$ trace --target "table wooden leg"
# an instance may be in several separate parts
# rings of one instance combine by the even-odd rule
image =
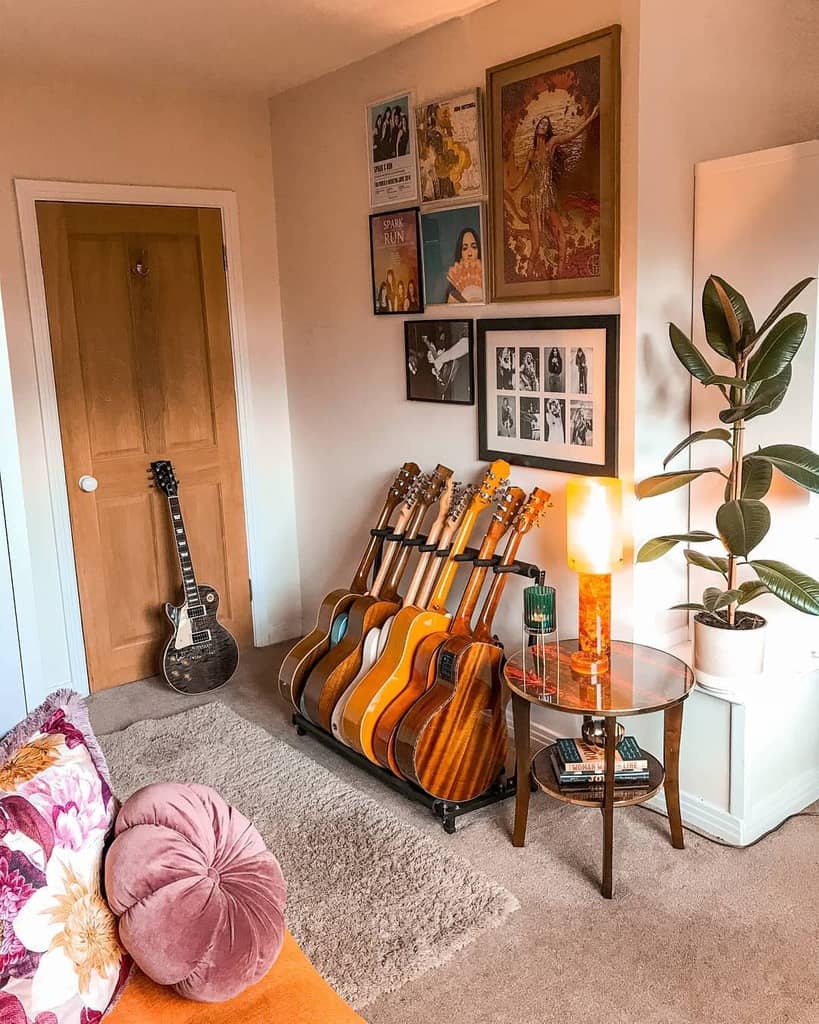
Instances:
[[[672,846],[677,849],[684,849],[684,841],[680,805],[679,782],[679,758],[683,717],[683,704],[679,703],[665,709],[664,714],[664,763],[665,779],[664,784],[666,803],[671,832]]]
[[[530,702],[513,693],[512,700],[516,758],[516,794],[513,845],[517,847],[524,847],[530,796]]]
[[[614,813],[614,789],[616,738],[616,719],[612,717],[605,717],[606,727],[605,770],[603,813],[603,867],[601,893],[606,898],[611,899],[613,895],[613,835]]]

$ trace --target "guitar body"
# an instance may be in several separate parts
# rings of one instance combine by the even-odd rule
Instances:
[[[373,753],[377,762],[400,777],[401,773],[396,762],[394,752],[394,735],[400,722],[415,702],[427,691],[434,681],[436,654],[441,645],[450,637],[448,633],[434,633],[422,640],[417,649],[413,661],[411,675],[408,683],[387,706],[376,722],[372,740]]]
[[[373,732],[378,718],[392,700],[409,682],[414,654],[421,641],[432,633],[446,631],[450,618],[448,614],[408,606],[403,608],[395,615],[383,653],[369,672],[359,683],[349,697],[344,712],[341,731],[344,741],[376,763],[372,745]]]
[[[382,652],[382,643],[385,637],[385,631],[388,630],[394,616],[391,616],[381,628],[375,627],[366,635],[362,648],[361,666],[355,678],[344,691],[336,703],[331,716],[331,730],[333,734],[340,742],[344,742],[341,726],[344,712],[348,698],[362,678],[369,672]]]
[[[464,637],[451,637],[438,651],[434,684],[412,707],[400,723],[394,739],[395,758],[401,774],[436,798],[452,802],[468,801],[484,793],[497,778],[505,762],[507,749],[506,698],[501,673],[502,649],[497,645]]]
[[[344,614],[359,595],[339,588],[327,595],[321,603],[314,629],[294,645],[283,661],[279,671],[278,684],[279,692],[284,700],[298,710],[303,686],[311,669],[330,649],[334,642],[333,633],[341,626]]]
[[[370,595],[362,595],[354,600],[347,610],[347,627],[343,639],[316,662],[306,679],[301,696],[301,711],[312,721],[326,730],[331,731],[331,716],[336,703],[361,669],[364,640],[372,629],[380,626],[398,609],[398,603],[391,601],[382,601]]]
[[[166,603],[165,612],[173,626],[173,632],[164,650],[162,661],[162,672],[169,685],[178,692],[192,694],[212,691],[227,683],[236,670],[239,660],[238,646],[233,636],[217,619],[219,595],[211,586],[198,584],[200,606],[205,612],[192,618],[188,613],[189,602],[176,606]]]

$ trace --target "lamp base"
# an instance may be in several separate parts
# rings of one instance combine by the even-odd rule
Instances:
[[[609,669],[609,657],[601,653],[578,650],[571,655],[570,662],[572,670],[579,673],[592,676],[605,674]]]
[[[609,669],[610,633],[611,625],[611,574],[579,573],[578,634],[578,649],[571,657],[571,666],[574,671],[588,675],[604,675]]]

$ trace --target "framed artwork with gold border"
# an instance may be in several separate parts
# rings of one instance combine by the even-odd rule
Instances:
[[[489,190],[491,298],[495,301],[547,299],[565,297],[612,296],[618,293],[619,243],[620,25],[614,25],[583,37],[487,69],[486,95],[490,182]]]

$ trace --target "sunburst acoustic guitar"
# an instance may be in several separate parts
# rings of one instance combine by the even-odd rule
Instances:
[[[501,678],[502,648],[492,637],[492,624],[505,586],[507,573],[500,573],[495,576],[472,634],[450,637],[437,649],[434,685],[410,708],[395,732],[394,753],[401,774],[436,798],[453,802],[467,801],[481,795],[498,776],[506,757],[507,743],[505,687]],[[514,562],[522,539],[529,530],[538,525],[549,500],[549,494],[536,487],[517,516],[500,564],[509,565]]]
[[[373,731],[372,748],[374,760],[397,775],[401,775],[394,753],[395,732],[403,717],[434,682],[437,652],[442,644],[452,636],[465,636],[470,634],[472,618],[494,555],[498,545],[517,515],[525,499],[525,492],[517,487],[508,487],[501,495],[482,544],[455,614],[446,632],[434,633],[422,640],[415,652],[410,678],[405,688],[398,693],[377,718]]]
[[[284,659],[279,671],[278,684],[281,697],[298,710],[303,684],[311,668],[338,640],[345,624],[344,615],[357,596],[366,593],[369,576],[379,551],[382,550],[382,562],[388,558],[382,536],[375,532],[369,538],[355,574],[349,587],[334,590],[321,601],[314,629],[293,646]],[[410,487],[420,474],[420,469],[416,463],[406,462],[399,471],[387,493],[375,527],[375,531],[384,531],[397,507],[403,503]]]
[[[374,710],[378,708],[380,712],[408,684],[415,650],[424,637],[447,629],[450,617],[446,610],[446,601],[459,566],[457,558],[463,553],[480,512],[488,506],[508,475],[510,466],[503,460],[496,460],[490,467],[480,487],[468,506],[437,579],[429,603],[426,607],[411,605],[403,607],[395,616],[384,651],[367,675],[363,677],[347,702],[341,726],[344,741],[374,761],[371,742]]]
[[[349,608],[347,628],[344,638],[315,664],[305,683],[301,700],[301,710],[309,719],[329,732],[331,728],[330,719],[336,702],[360,669],[364,639],[371,628],[382,625],[401,605],[398,589],[409,559],[411,546],[405,543],[414,539],[418,534],[428,509],[438,498],[445,483],[452,475],[452,469],[439,465],[431,476],[422,478],[411,515],[404,531],[402,541],[390,561],[389,572],[378,593],[358,597]]]

